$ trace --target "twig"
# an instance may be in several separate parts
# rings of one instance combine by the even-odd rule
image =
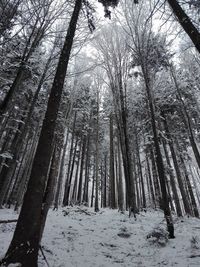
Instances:
[[[17,222],[17,219],[12,219],[14,220],[0,220],[0,224],[6,223],[10,223]]]
[[[81,211],[90,216],[91,216],[91,214],[84,210],[79,207],[76,208]]]
[[[40,244],[39,248],[41,252],[45,262],[46,262],[47,266],[50,267],[50,266],[45,255],[43,250]]]

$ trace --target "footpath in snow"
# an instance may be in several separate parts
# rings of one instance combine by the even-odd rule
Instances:
[[[87,208],[83,207],[72,207],[55,211],[50,210],[48,217],[42,242],[42,247],[45,255],[50,267],[113,267],[117,266],[132,267],[170,266],[185,267],[200,266],[200,219],[183,217],[179,219],[175,218],[175,234],[176,238],[163,243],[154,242],[155,238],[147,239],[147,235],[154,229],[165,229],[165,223],[162,212],[150,210],[151,211],[141,213],[137,216],[137,220],[128,217],[128,213],[122,214],[116,210],[102,209],[99,213],[95,213],[91,208]],[[15,223],[0,224],[0,258],[5,253],[11,239],[15,227]],[[17,218],[17,214],[10,210],[4,209],[0,211],[0,220]],[[39,261],[39,266],[42,267],[48,266],[40,254]]]

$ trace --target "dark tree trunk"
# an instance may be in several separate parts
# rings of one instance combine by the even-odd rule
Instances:
[[[103,206],[104,208],[107,207],[107,153],[104,157],[104,177],[103,190],[104,188],[103,193]]]
[[[178,83],[173,67],[172,65],[171,68],[171,75],[173,79],[175,86],[177,90],[177,97],[180,102],[181,103],[183,116],[182,117],[184,123],[186,127],[188,132],[188,136],[194,153],[195,158],[197,162],[199,169],[200,167],[200,155],[199,150],[196,143],[195,138],[192,127],[192,122],[186,106],[183,99],[181,90]]]
[[[166,188],[166,179],[165,174],[163,161],[159,143],[158,135],[157,131],[155,113],[154,106],[154,102],[153,102],[151,90],[150,85],[150,81],[147,74],[145,69],[144,66],[142,67],[144,76],[146,91],[148,98],[149,109],[151,118],[151,123],[153,134],[153,138],[156,156],[156,162],[161,189],[162,195],[162,204],[166,221],[170,239],[171,238],[174,238],[174,226],[170,208],[169,205],[169,200]]]
[[[177,0],[167,0],[174,13],[178,20],[180,24],[183,28],[187,34],[190,38],[194,45],[200,54],[200,34],[198,30],[194,25],[190,19],[180,5]]]
[[[63,203],[64,207],[65,206],[69,205],[70,196],[70,192],[72,180],[74,168],[76,156],[78,142],[78,138],[76,138],[76,140],[74,150],[73,156],[72,163],[69,176],[65,186],[65,197]]]
[[[88,207],[88,197],[89,181],[90,165],[90,132],[89,130],[87,138],[86,153],[85,171],[85,177],[84,190],[83,197],[83,201]]]
[[[151,195],[152,200],[155,208],[156,208],[156,201],[155,197],[153,184],[151,174],[150,166],[147,151],[146,153],[146,159],[147,169],[149,182]]]
[[[67,131],[67,135],[64,141],[63,148],[64,146],[63,150],[61,162],[60,171],[57,184],[55,196],[54,203],[54,210],[57,210],[59,205],[59,199],[60,197],[62,184],[64,173],[65,158],[67,149],[68,142],[69,130]]]
[[[119,179],[118,194],[118,203],[119,211],[124,212],[124,192],[123,188],[122,171],[121,155],[120,152],[121,152],[120,148],[120,144],[118,141],[118,152],[117,150],[118,158],[118,174],[119,178],[117,179]]]
[[[161,209],[162,209],[161,197],[160,186],[159,182],[158,177],[157,169],[155,159],[153,148],[152,146],[150,149],[150,156],[152,168],[152,172],[153,180],[155,191],[155,201],[156,205],[155,208],[158,204]]]
[[[168,124],[167,119],[165,116],[164,119],[164,125],[167,137],[170,141],[169,140],[169,145],[171,153],[171,154],[173,161],[176,174],[179,186],[180,191],[181,193],[184,206],[185,211],[187,214],[191,214],[191,211],[187,195],[185,191],[185,190],[181,173],[176,155],[174,148],[173,142],[171,138]],[[162,115],[164,116],[164,114]]]
[[[79,169],[81,162],[81,152],[82,142],[83,140],[81,139],[79,147],[78,155],[77,166],[75,176],[73,189],[72,198],[70,202],[72,203],[76,203],[77,201],[77,189],[78,179]]]
[[[179,156],[180,158],[182,167],[185,174],[186,183],[188,188],[189,193],[191,201],[192,207],[194,214],[195,217],[199,218],[199,213],[196,202],[193,191],[190,179],[188,173],[184,160],[181,154]]]
[[[146,208],[146,199],[145,194],[144,183],[144,179],[142,171],[141,161],[140,156],[140,152],[139,148],[138,139],[137,132],[136,135],[136,148],[137,152],[138,166],[138,170],[140,178],[142,193],[142,207],[145,208]]]
[[[96,145],[95,162],[95,201],[94,210],[95,212],[99,212],[99,92],[97,88],[97,106],[96,123]]]
[[[95,180],[95,158],[94,156],[93,170],[92,185],[91,200],[91,207],[93,207],[94,201],[94,194]]]
[[[77,201],[80,204],[82,201],[82,194],[83,180],[83,176],[84,166],[85,160],[86,144],[86,137],[85,135],[81,138],[83,138],[82,145],[81,160],[80,167],[79,182],[78,190]]]
[[[182,216],[182,212],[180,203],[178,194],[175,181],[175,175],[174,175],[172,166],[170,161],[168,152],[165,141],[163,141],[163,145],[166,159],[168,165],[169,171],[170,181],[171,185],[174,198],[175,202],[176,210],[178,216]]]
[[[63,206],[67,206],[68,205],[68,201],[69,195],[68,196],[69,190],[69,185],[70,187],[69,178],[71,172],[72,164],[72,159],[74,144],[75,132],[76,118],[77,112],[75,111],[73,123],[72,130],[71,144],[69,156],[69,160],[68,164],[67,175],[65,184],[64,197],[63,202]],[[76,148],[74,151],[74,156],[76,153]],[[77,142],[76,140],[76,144],[77,146]]]
[[[114,115],[110,114],[110,169],[109,173],[110,185],[110,206],[113,210],[114,209],[116,208],[115,193],[115,180],[114,163],[114,156],[113,139],[114,139],[113,132],[113,116]]]
[[[46,218],[42,218],[42,208],[43,200],[48,174],[51,157],[53,150],[53,146],[54,134],[59,106],[61,98],[70,54],[79,14],[82,2],[81,0],[76,0],[74,10],[70,22],[65,41],[60,57],[49,99],[46,113],[42,128],[36,153],[34,160],[30,178],[17,224],[11,243],[5,257],[2,262],[7,264],[19,262],[24,267],[37,267],[38,263],[37,262],[41,229],[41,222]]]

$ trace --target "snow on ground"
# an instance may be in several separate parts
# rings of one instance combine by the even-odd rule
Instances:
[[[57,211],[50,210],[48,217],[42,242],[43,251],[46,257],[50,267],[116,267],[114,266],[133,267],[170,266],[185,267],[200,266],[200,219],[190,218],[175,219],[175,234],[176,238],[169,240],[164,247],[150,241],[145,237],[155,228],[165,228],[162,211],[153,211],[143,212],[138,215],[136,220],[128,217],[128,214],[120,214],[117,210],[103,209],[98,213],[94,213],[91,208],[81,207],[63,208]],[[0,256],[3,256],[8,246],[14,230],[14,223],[9,224],[0,224]],[[17,215],[10,210],[0,210],[0,220],[5,219],[14,219]],[[41,254],[39,260],[39,266],[43,267],[47,266]]]

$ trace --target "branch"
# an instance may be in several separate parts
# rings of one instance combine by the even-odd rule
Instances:
[[[14,220],[0,220],[0,224],[7,223],[12,223],[17,222],[17,219],[12,219]]]

